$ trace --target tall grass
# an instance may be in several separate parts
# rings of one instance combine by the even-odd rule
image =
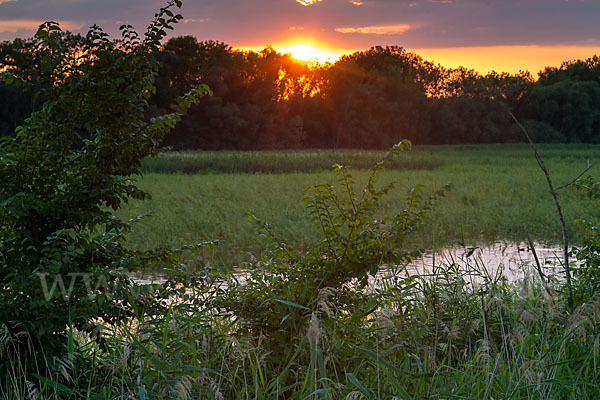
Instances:
[[[305,315],[307,327],[290,346],[280,363],[272,364],[270,349],[264,347],[264,337],[240,334],[239,323],[206,306],[207,296],[218,296],[223,286],[190,286],[185,294],[172,298],[164,314],[150,318],[140,314],[137,320],[118,329],[106,326],[106,346],[102,349],[89,345],[84,334],[73,332],[74,344],[63,358],[50,361],[40,373],[23,379],[15,375],[0,391],[2,398],[76,399],[81,398],[110,399],[116,398],[179,399],[422,399],[468,398],[487,399],[562,399],[566,398],[593,399],[600,394],[597,384],[600,378],[600,298],[583,305],[567,316],[563,299],[553,286],[544,287],[529,273],[523,281],[509,282],[500,273],[491,277],[477,260],[466,258],[431,266],[431,274],[409,276],[400,268],[383,277],[375,289],[359,292],[359,299],[364,305],[354,316],[335,308],[335,292],[323,293],[318,307]]]
[[[501,266],[484,265],[480,259],[467,255],[434,261],[420,274],[410,273],[404,264],[391,263],[383,274],[375,275],[385,254],[373,251],[380,248],[402,260],[405,248],[396,243],[420,224],[422,213],[429,210],[429,201],[419,201],[420,192],[413,192],[403,210],[393,197],[380,212],[401,208],[392,218],[381,219],[373,213],[386,192],[386,185],[354,190],[367,176],[353,176],[338,168],[341,190],[324,185],[313,187],[305,201],[312,217],[331,215],[330,225],[322,224],[327,243],[310,252],[297,251],[276,241],[273,229],[254,218],[271,244],[259,262],[252,263],[248,276],[240,276],[229,270],[210,267],[217,259],[192,274],[185,274],[177,264],[166,283],[133,287],[129,301],[135,305],[135,316],[116,325],[107,320],[100,331],[85,333],[70,326],[63,355],[51,358],[37,353],[35,373],[23,373],[31,345],[26,331],[0,325],[0,358],[5,376],[0,376],[0,396],[10,399],[104,399],[127,398],[158,399],[497,399],[531,399],[597,398],[600,393],[600,298],[595,294],[580,301],[574,311],[567,305],[562,276],[552,276],[544,284],[525,266],[522,280],[509,281]],[[520,180],[512,174],[516,158],[504,173],[473,156],[469,173],[455,165],[447,168],[465,184],[487,168],[493,168],[495,186],[489,186],[484,209],[487,213],[504,187],[503,173],[512,186]],[[428,177],[394,171],[379,183],[402,177],[405,184]],[[251,175],[263,179],[304,177],[308,174]],[[379,281],[364,286],[367,270]],[[145,295],[157,300],[153,307],[144,307]],[[521,184],[528,191],[536,185],[526,178]],[[240,186],[249,175],[230,175],[239,178]],[[223,175],[209,175],[218,178],[211,184],[219,185]],[[427,183],[435,186],[440,176],[435,176]],[[330,174],[313,174],[318,177],[332,179]],[[196,178],[176,174],[172,179]],[[104,340],[92,340],[92,335],[100,335]],[[374,167],[369,183],[378,170]]]
[[[245,151],[171,151],[160,154],[158,157],[145,159],[142,164],[143,173],[181,173],[188,174],[225,173],[229,174],[246,173],[272,173],[313,172],[330,171],[332,164],[341,164],[355,169],[369,169],[386,151],[370,150],[351,150],[345,149],[333,150],[313,149],[309,150]],[[517,144],[494,144],[490,145],[451,145],[415,146],[411,152],[393,162],[387,169],[416,170],[432,170],[443,166],[447,163],[454,164],[462,162],[470,163],[495,162],[499,166],[515,162],[531,161],[531,150],[527,145]],[[557,145],[543,145],[538,145],[546,159],[584,163],[599,156],[600,150],[597,146],[587,144]]]
[[[434,238],[438,246],[454,245],[463,239],[470,244],[486,244],[497,240],[526,241],[521,223],[526,222],[535,241],[550,244],[560,243],[561,237],[560,227],[541,172],[537,167],[528,147],[524,145],[466,145],[462,146],[434,146],[418,147],[402,156],[406,160],[433,160],[437,165],[434,169],[390,170],[381,180],[398,182],[391,197],[384,201],[382,212],[388,213],[401,207],[405,191],[420,182],[429,190],[452,182],[452,191],[434,209],[425,228],[413,240],[413,247],[430,248]],[[262,242],[246,219],[246,212],[251,211],[274,226],[282,239],[300,248],[314,245],[316,239],[307,214],[300,201],[304,188],[319,182],[331,182],[335,179],[331,172],[297,172],[293,173],[259,173],[145,174],[140,183],[141,187],[152,194],[153,199],[143,202],[132,202],[121,212],[126,218],[154,211],[157,215],[152,220],[139,223],[130,237],[132,245],[137,248],[150,248],[163,245],[177,247],[183,244],[222,238],[226,243],[214,253],[205,255],[204,260],[214,256],[217,262],[236,264],[260,256]],[[600,159],[600,146],[543,145],[540,150],[557,185],[570,181],[590,162]],[[566,189],[560,194],[571,238],[578,241],[578,228],[571,222],[576,218],[595,219],[596,209],[581,195]],[[346,152],[306,151],[301,158],[305,169],[320,164],[344,163],[361,156],[375,157],[376,152],[350,151]],[[274,163],[273,158],[293,159],[295,152],[235,153],[266,163]],[[225,163],[231,153],[192,153],[215,164]],[[356,172],[357,179],[365,179],[367,172]],[[280,165],[273,169],[290,170]],[[589,173],[598,172],[595,166]],[[335,158],[340,154],[348,157]],[[161,162],[169,160],[168,155]]]
[[[203,173],[226,173],[230,174],[245,173],[285,173],[330,171],[332,164],[341,164],[349,166],[355,169],[368,169],[379,159],[384,152],[380,151],[358,150],[297,150],[295,151],[175,151],[163,153],[157,157],[144,160],[142,164],[142,170],[147,173],[182,173],[186,174]],[[417,153],[411,156],[394,161],[389,168],[408,170],[416,170],[420,169],[431,170],[442,165],[443,161],[437,158],[433,158],[424,153]]]

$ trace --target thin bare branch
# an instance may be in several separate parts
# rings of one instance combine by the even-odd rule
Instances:
[[[568,183],[559,187],[558,187],[554,190],[558,191],[562,189],[570,186],[578,180],[588,171],[596,164],[594,163],[590,164],[589,164],[587,168],[582,171],[578,176]]]
[[[540,262],[536,252],[535,247],[529,233],[526,223],[523,223],[524,230],[531,250],[533,254],[536,264],[537,270],[541,279],[543,284],[545,285],[546,283],[546,279],[545,275],[542,270]]]
[[[568,237],[566,226],[561,206],[557,196],[557,191],[554,187],[547,168],[538,152],[536,147],[527,131],[510,110],[509,109],[509,114],[524,133],[534,153],[534,155],[539,166],[542,170],[545,176],[557,210],[562,229],[564,266],[565,270],[568,294],[568,303],[570,311],[573,311],[574,305],[571,276],[571,272],[569,262]]]

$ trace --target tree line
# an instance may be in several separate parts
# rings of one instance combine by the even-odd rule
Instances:
[[[220,41],[200,41],[190,35],[168,39],[156,54],[159,65],[156,80],[156,91],[151,98],[148,118],[169,110],[169,101],[202,83],[208,84],[214,95],[202,99],[164,141],[175,149],[243,149],[312,148],[387,148],[405,137],[418,144],[491,143],[519,142],[524,139],[510,116],[509,110],[513,112],[537,142],[573,143],[600,143],[600,56],[565,62],[559,67],[547,67],[535,78],[527,71],[515,74],[491,72],[485,75],[463,67],[450,69],[426,60],[398,46],[377,47],[343,56],[334,63],[308,64],[268,47],[259,52],[237,50]],[[0,85],[0,135],[10,135],[42,101],[13,86]],[[18,69],[23,77],[35,84],[42,53],[29,38],[0,43],[0,70]],[[66,33],[65,45],[77,52],[83,39],[79,36]]]

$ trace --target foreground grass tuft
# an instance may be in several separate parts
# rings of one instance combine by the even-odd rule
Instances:
[[[335,308],[335,290],[320,294],[321,301],[314,310],[304,313],[305,326],[285,354],[273,354],[265,344],[267,332],[244,333],[243,323],[208,307],[208,299],[221,294],[226,283],[190,286],[185,293],[172,299],[164,316],[149,318],[143,317],[122,328],[105,327],[106,344],[102,349],[92,345],[85,334],[73,332],[76,346],[61,358],[42,362],[39,373],[25,378],[16,374],[0,392],[3,398],[74,398],[219,399],[241,398],[264,399],[386,399],[499,398],[530,399],[596,398],[598,394],[600,344],[600,297],[580,306],[569,316],[562,297],[552,286],[543,287],[532,275],[519,282],[509,283],[501,274],[490,277],[476,260],[464,259],[452,264],[436,265],[429,275],[409,276],[400,268],[382,279],[375,289],[355,293],[363,306],[354,316]],[[18,370],[19,354],[10,353],[8,361]],[[24,346],[27,338],[13,338]]]

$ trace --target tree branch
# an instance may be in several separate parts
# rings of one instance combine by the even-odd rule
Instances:
[[[536,147],[528,133],[512,112],[509,110],[508,112],[519,127],[523,132],[527,139],[534,153],[537,163],[542,170],[545,176],[557,210],[562,229],[564,265],[566,277],[568,294],[568,303],[570,311],[573,311],[574,305],[573,294],[572,289],[571,274],[568,256],[569,255],[568,246],[568,236],[562,210],[557,195],[557,191],[554,187],[547,168],[538,152]]]
[[[578,180],[588,171],[596,164],[594,163],[590,164],[588,166],[588,167],[581,172],[578,176],[568,183],[557,188],[554,190],[558,191],[569,186],[570,186]],[[589,162],[589,160],[588,159],[588,164]]]
[[[531,239],[526,223],[523,223],[524,231],[525,231],[528,242],[534,256],[535,261],[538,272],[543,284],[546,284],[545,278],[546,279],[545,275],[542,270],[541,265],[538,258],[533,242]]]

